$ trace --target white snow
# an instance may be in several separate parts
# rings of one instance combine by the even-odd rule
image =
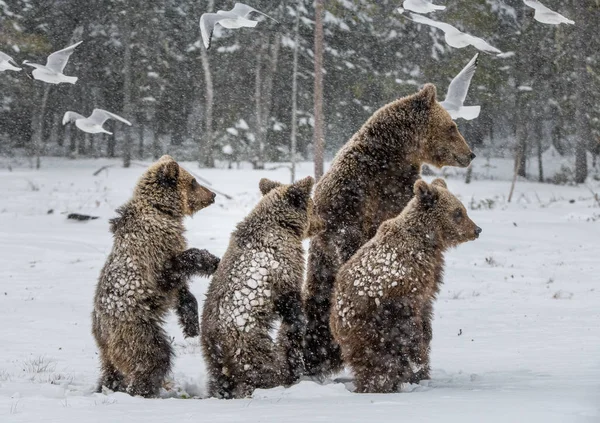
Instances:
[[[167,328],[177,351],[172,379],[160,399],[147,400],[120,393],[92,394],[98,375],[98,353],[89,326],[95,282],[112,244],[107,219],[115,216],[114,209],[127,200],[143,167],[121,168],[118,161],[44,159],[41,171],[13,167],[13,171],[0,170],[0,422],[188,422],[399,422],[598,422],[600,418],[600,289],[598,279],[600,248],[600,210],[589,189],[600,193],[600,183],[590,180],[587,187],[557,186],[518,181],[512,204],[507,203],[511,165],[477,158],[474,175],[484,175],[492,165],[500,180],[463,183],[461,179],[448,179],[450,190],[460,195],[474,221],[484,229],[481,238],[447,253],[445,283],[436,303],[432,349],[432,380],[404,387],[400,393],[389,395],[354,394],[346,372],[341,383],[328,380],[323,385],[306,380],[292,387],[256,391],[253,398],[244,400],[182,399],[190,396],[204,398],[206,375],[198,339],[185,341],[173,315],[168,319]],[[198,170],[192,162],[188,167],[213,183],[214,188],[234,196],[232,201],[219,196],[215,204],[187,221],[189,244],[221,256],[226,249],[230,231],[250,211],[259,198],[258,181],[263,177],[283,181],[290,179],[287,170]],[[66,221],[66,212],[87,213],[101,218],[86,223]],[[191,289],[202,303],[208,279],[196,279]],[[312,173],[312,163],[300,163],[297,177]],[[108,163],[116,165],[94,177],[91,173]]]

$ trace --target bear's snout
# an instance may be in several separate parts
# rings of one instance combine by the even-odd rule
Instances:
[[[477,239],[482,232],[482,228],[479,227],[477,225],[474,232],[475,232],[475,236]]]

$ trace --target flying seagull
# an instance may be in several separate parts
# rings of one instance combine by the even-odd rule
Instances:
[[[558,25],[562,23],[569,24],[574,24],[575,22],[556,12],[543,5],[542,3],[536,0],[523,0],[526,5],[534,9],[535,9],[534,19],[540,22],[545,24]]]
[[[466,120],[471,120],[479,117],[481,106],[463,106],[465,100],[468,92],[471,81],[477,68],[479,52],[471,60],[451,82],[449,86],[445,100],[440,103],[449,113],[453,119],[462,118]]]
[[[130,122],[117,115],[102,109],[94,109],[90,117],[85,117],[77,113],[68,110],[63,117],[62,124],[64,125],[70,122],[75,122],[76,127],[85,132],[94,134],[99,133],[113,134],[105,130],[102,126],[109,119],[114,119],[131,126]]]
[[[463,48],[471,45],[483,52],[490,53],[501,54],[502,52],[482,39],[463,32],[451,25],[446,23],[433,20],[421,15],[413,13],[410,13],[411,18],[407,18],[414,22],[434,27],[442,30],[445,34],[445,42],[452,47],[459,48]]]
[[[0,72],[7,71],[5,70],[19,71],[22,69],[16,66],[16,62],[8,55],[0,51]],[[12,64],[14,63],[15,65]]]
[[[200,23],[201,33],[205,47],[209,49],[211,44],[211,40],[215,24],[219,24],[223,27],[229,29],[236,29],[244,27],[253,28],[258,24],[258,21],[248,19],[249,15],[253,12],[261,14],[277,22],[279,22],[262,12],[247,5],[242,3],[235,3],[234,7],[229,11],[224,11],[220,10],[215,13],[204,13],[200,19]]]
[[[81,41],[62,50],[53,53],[49,55],[45,66],[27,61],[24,61],[23,64],[36,68],[32,73],[33,78],[48,83],[53,84],[68,83],[75,84],[78,79],[77,77],[67,76],[62,73],[71,55],[76,47],[82,43]]]
[[[404,0],[403,4],[403,8],[407,10],[415,12],[424,14],[436,11],[437,10],[442,10],[446,9],[446,6],[432,4],[430,1],[424,0]]]

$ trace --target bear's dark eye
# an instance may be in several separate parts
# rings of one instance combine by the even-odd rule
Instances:
[[[193,189],[197,188],[198,184],[196,180],[194,179],[193,178],[191,182],[191,186]]]
[[[453,215],[454,219],[456,222],[460,222],[463,218],[464,217],[464,213],[463,213],[462,209],[456,209]]]

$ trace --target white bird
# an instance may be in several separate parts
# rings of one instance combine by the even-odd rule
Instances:
[[[7,71],[5,70],[19,71],[22,69],[16,66],[16,62],[8,55],[0,51],[0,72]],[[12,64],[15,63],[15,65]]]
[[[76,127],[85,132],[94,134],[99,133],[113,134],[105,130],[102,126],[109,119],[114,119],[131,126],[131,123],[123,118],[117,115],[102,109],[94,109],[91,115],[87,118],[75,112],[69,111],[66,112],[61,123],[64,125],[70,122],[75,122]]]
[[[479,52],[471,60],[451,82],[449,86],[445,100],[440,103],[449,113],[453,119],[462,118],[466,120],[471,120],[479,117],[481,106],[463,106],[468,92],[471,81],[477,68]]]
[[[255,28],[258,22],[247,18],[253,12],[259,13],[276,22],[279,22],[268,15],[242,3],[235,3],[234,7],[229,11],[224,11],[220,10],[215,13],[204,13],[200,19],[200,23],[201,33],[205,47],[208,49],[210,48],[212,35],[214,30],[214,26],[218,23],[223,27],[229,29],[236,29],[244,27]]]
[[[542,3],[536,0],[523,0],[526,5],[534,9],[535,9],[534,19],[540,22],[545,24],[558,25],[562,23],[569,24],[574,24],[575,22],[556,12],[543,5]]]
[[[483,52],[501,54],[502,52],[498,49],[492,46],[484,40],[461,31],[449,24],[433,20],[421,15],[410,13],[411,18],[407,18],[417,23],[423,24],[437,28],[445,32],[445,42],[452,47],[459,48],[463,48],[471,45]]]
[[[439,5],[435,5],[430,2],[426,0],[404,0],[403,4],[403,8],[407,10],[415,12],[424,14],[433,12],[437,10],[442,10],[446,9],[446,6]]]
[[[27,60],[22,63],[35,68],[37,68],[31,72],[34,79],[53,84],[68,83],[75,84],[78,79],[77,77],[67,76],[63,74],[64,69],[71,55],[76,47],[82,43],[81,41],[62,50],[53,53],[49,55],[45,66],[27,61]]]

